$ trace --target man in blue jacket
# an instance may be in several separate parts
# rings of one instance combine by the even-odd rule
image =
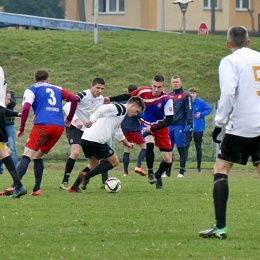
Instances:
[[[186,164],[185,141],[185,125],[187,124],[189,128],[189,132],[193,130],[193,125],[192,102],[191,95],[182,88],[182,83],[181,79],[179,75],[176,75],[171,78],[171,84],[173,91],[168,93],[173,101],[173,110],[174,108],[173,123],[169,127],[169,132],[172,145],[172,149],[176,145],[180,158],[180,166],[179,173],[176,177],[180,178],[184,177],[184,175]],[[166,175],[169,177],[171,173],[171,167],[166,171]]]
[[[186,158],[188,158],[188,152],[192,138],[192,134],[195,143],[197,162],[197,172],[201,172],[202,151],[203,133],[205,130],[205,116],[209,115],[212,111],[212,108],[203,100],[199,98],[197,98],[197,91],[195,87],[191,87],[189,90],[189,94],[191,95],[193,104],[193,134],[192,133],[186,125],[185,131],[186,129],[186,144],[185,148],[186,154]]]

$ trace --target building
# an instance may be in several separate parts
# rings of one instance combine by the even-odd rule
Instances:
[[[183,15],[178,4],[173,4],[173,0],[99,0],[99,4],[98,23],[101,24],[121,26],[156,30],[179,31],[183,31]],[[215,28],[216,32],[226,31],[230,26],[237,25],[244,25],[249,31],[257,33],[260,32],[260,1],[256,0],[215,0]],[[211,19],[212,15],[211,8],[211,0],[193,0],[188,6],[185,16],[186,24],[185,22],[186,31],[197,32],[200,24],[205,22],[211,31]],[[65,0],[66,12],[65,19],[74,20],[79,20],[78,3],[80,2],[76,0]],[[94,6],[95,0],[82,0],[85,6],[85,12],[86,22],[94,23]]]

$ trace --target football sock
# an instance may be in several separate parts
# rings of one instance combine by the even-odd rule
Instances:
[[[71,187],[72,190],[77,190],[81,182],[81,180],[79,176],[78,176],[75,181]],[[87,167],[86,167],[79,173],[84,172],[88,172],[91,170]]]
[[[102,161],[97,167],[88,172],[85,178],[88,180],[89,179],[101,173],[107,172],[108,171],[112,169],[113,168],[114,168],[110,162],[108,161]]]
[[[70,175],[74,167],[75,163],[76,160],[73,159],[69,157],[66,162],[65,170],[63,179],[62,183],[67,182],[68,184],[70,176]]]
[[[29,164],[31,160],[28,156],[23,155],[18,165],[18,166],[17,170],[19,179],[22,180],[22,179],[26,172],[28,168]]]
[[[13,180],[13,181],[15,188],[16,189],[20,189],[22,185],[22,184],[19,178],[17,173],[16,168],[12,159],[11,156],[8,156],[2,159],[2,160],[6,168],[9,172]]]
[[[34,167],[35,183],[35,187],[34,185],[33,191],[36,192],[38,190],[40,190],[40,186],[42,181],[43,172],[44,168],[43,159],[35,159],[33,160],[34,162]]]
[[[159,166],[159,168],[156,173],[156,176],[159,178],[161,178],[161,176],[168,168],[169,170],[169,168],[172,164],[173,163],[168,163],[163,160],[162,160]]]
[[[171,175],[172,163],[171,163],[166,171],[166,174],[169,178]]]
[[[150,169],[151,171],[153,168],[155,155],[154,157],[154,143],[147,143],[146,154],[145,153],[146,161],[148,170],[148,174]]]
[[[130,158],[130,153],[126,152],[124,152],[123,157],[123,161],[124,173],[128,174],[128,170]]]
[[[107,172],[103,172],[101,176],[102,178],[102,184],[106,184],[105,183],[108,178],[108,172],[106,171]]]
[[[139,153],[137,160],[137,167],[140,168],[144,159],[146,155],[146,149],[141,149],[141,151]]]
[[[214,180],[213,195],[215,211],[216,223],[217,228],[224,228],[226,225],[226,210],[229,192],[228,181],[228,176],[224,174],[218,173],[217,172],[214,176]]]

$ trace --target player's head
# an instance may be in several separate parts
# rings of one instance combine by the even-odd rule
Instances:
[[[90,90],[90,91],[94,97],[96,97],[100,96],[103,91],[104,91],[105,85],[105,80],[102,78],[96,77],[98,78],[94,78],[91,85]]]
[[[140,97],[138,96],[134,96],[132,97],[128,100],[126,104],[127,108],[127,115],[131,117],[131,116],[135,116],[139,113],[143,111],[145,109],[145,105],[143,99]]]
[[[130,84],[127,89],[128,89],[128,93],[130,93],[137,89],[138,88],[137,85],[133,84]]]
[[[242,26],[233,26],[229,28],[227,34],[227,46],[230,48],[240,48],[249,46],[250,42],[249,38],[248,37],[248,32],[246,28]]]
[[[49,78],[49,74],[47,70],[41,69],[39,70],[37,70],[34,75],[34,78],[35,82],[47,82]]]
[[[197,96],[197,89],[195,87],[191,87],[191,89],[190,87],[188,91],[191,96],[193,102],[194,102]]]
[[[171,85],[173,90],[177,90],[181,88],[182,87],[182,83],[181,79],[179,75],[174,75],[173,77],[172,75],[171,81]]]
[[[165,86],[164,81],[164,77],[161,75],[155,75],[153,79],[151,84],[152,90],[152,92],[153,96],[157,97],[161,95],[161,93],[164,89]]]

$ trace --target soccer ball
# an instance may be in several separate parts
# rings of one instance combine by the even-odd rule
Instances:
[[[114,193],[119,192],[121,188],[121,184],[120,180],[115,177],[110,177],[112,178],[108,178],[105,183],[105,189],[107,192]]]

